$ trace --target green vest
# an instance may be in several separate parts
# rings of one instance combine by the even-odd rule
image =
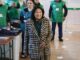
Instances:
[[[12,0],[15,2],[20,2],[17,0]]]
[[[0,7],[0,28],[5,27],[7,26],[7,22],[6,18],[7,12],[8,7],[5,5],[1,6]]]
[[[10,19],[10,20],[14,20],[19,19],[20,16],[19,11],[19,10],[15,8],[11,8],[8,12]]]
[[[59,3],[52,1],[51,5],[52,9],[51,18],[52,18],[52,22],[63,22],[63,16],[64,18],[63,11],[64,2],[59,2]]]
[[[19,7],[21,8],[20,9],[22,10],[26,7],[23,5]]]

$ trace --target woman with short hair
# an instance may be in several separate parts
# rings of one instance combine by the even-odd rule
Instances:
[[[25,44],[28,44],[26,40],[25,39],[25,35],[26,37],[25,32],[25,27],[26,29],[25,24],[25,22],[29,19],[31,18],[32,11],[34,7],[34,4],[32,0],[28,0],[26,4],[26,6],[20,13],[21,26],[22,34],[22,50],[21,55],[22,53],[21,57],[23,58],[27,58],[25,57],[28,56],[28,45]]]

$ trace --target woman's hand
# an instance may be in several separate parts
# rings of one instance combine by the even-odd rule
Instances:
[[[43,41],[40,45],[40,48],[45,48],[46,47],[46,43],[44,42]]]

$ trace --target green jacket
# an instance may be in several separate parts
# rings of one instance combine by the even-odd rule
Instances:
[[[8,13],[10,18],[10,20],[20,19],[19,18],[20,16],[19,11],[20,5],[18,0],[11,0],[16,3],[16,7],[14,7],[10,6],[9,9]]]
[[[1,6],[0,7],[0,28],[8,26],[7,25],[7,16],[6,18],[7,14],[7,9],[8,9],[7,5],[3,5]]]
[[[52,1],[50,6],[52,7],[51,16],[52,22],[63,22],[63,16],[64,18],[63,10],[64,2],[63,1],[59,2]]]
[[[11,8],[8,12],[10,19],[11,20],[19,19],[20,18],[20,14],[18,9],[13,7],[11,7]]]

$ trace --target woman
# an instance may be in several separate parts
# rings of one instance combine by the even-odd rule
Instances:
[[[21,11],[20,16],[21,23],[22,22],[25,20],[29,19],[31,16],[32,11],[34,7],[34,4],[32,0],[28,0],[25,8]]]
[[[27,20],[26,25],[26,39],[30,41],[28,43],[30,44],[28,44],[30,59],[33,60],[49,60],[50,52],[50,47],[49,43],[51,38],[51,34],[49,33],[51,33],[49,21],[48,19],[44,17],[44,11],[41,7],[37,6],[33,9],[31,19],[29,20]]]
[[[34,5],[33,1],[29,0],[28,0],[25,8],[21,11],[20,16],[21,23],[22,35],[22,53],[21,57],[25,58],[28,54],[28,47],[27,49],[28,44],[26,47],[25,43],[26,45],[27,43],[25,40],[24,36],[26,36],[25,33],[25,22],[29,19],[31,18],[32,11],[34,7]]]

